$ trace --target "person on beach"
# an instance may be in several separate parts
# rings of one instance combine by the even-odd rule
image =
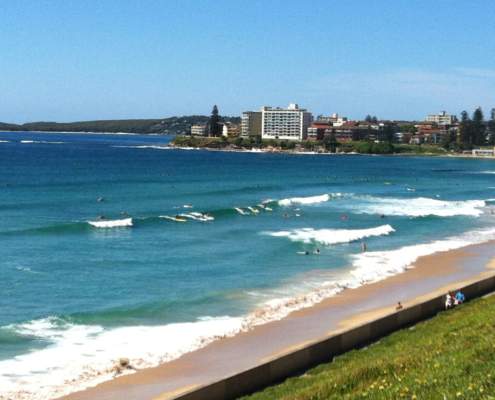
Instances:
[[[456,305],[464,303],[465,299],[465,295],[459,290],[455,295],[455,297],[454,304]]]
[[[403,307],[403,306],[399,300],[396,307],[396,311],[398,311],[404,308]]]
[[[446,298],[445,305],[445,309],[447,310],[454,307],[454,297],[450,294],[452,293],[447,293]]]

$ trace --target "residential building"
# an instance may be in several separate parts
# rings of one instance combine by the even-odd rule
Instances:
[[[454,124],[457,120],[456,116],[454,115],[447,114],[446,111],[443,111],[438,114],[432,114],[427,116],[425,120],[427,122],[431,123],[435,123],[439,125],[450,125]]]
[[[493,157],[495,154],[495,148],[493,149],[473,149],[472,151],[472,155],[474,156],[478,156]]]
[[[262,139],[301,140],[306,139],[308,128],[312,120],[312,114],[305,109],[299,108],[297,104],[291,104],[286,108],[275,108],[264,106],[261,111],[262,115]]]
[[[312,123],[310,127],[308,127],[307,134],[307,138],[308,140],[319,141],[323,140],[324,136],[331,133],[331,124],[328,123],[330,122],[326,122],[319,120],[317,120]]]
[[[225,137],[235,137],[239,136],[241,132],[241,128],[238,124],[234,124],[230,122],[225,122],[223,123],[222,124],[222,136]]]
[[[262,132],[262,112],[258,111],[247,111],[242,113],[241,122],[241,136],[247,137],[248,136],[261,136]]]
[[[337,113],[333,113],[332,115],[328,116],[319,115],[317,118],[317,122],[326,122],[330,124],[335,127],[339,127],[344,125],[347,121],[348,123],[348,118],[346,117],[342,117]]]
[[[207,136],[208,131],[207,129],[207,125],[199,124],[197,125],[192,125],[191,128],[191,135],[194,136]]]

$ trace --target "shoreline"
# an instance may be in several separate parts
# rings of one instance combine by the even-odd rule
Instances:
[[[337,152],[333,153],[329,152],[300,151],[277,149],[278,150],[271,149],[269,150],[261,148],[243,149],[245,148],[216,148],[204,146],[205,147],[199,147],[177,146],[169,143],[166,148],[174,150],[221,152],[234,153],[275,154],[298,155],[310,155],[333,156],[372,156],[395,157],[427,157],[478,159],[495,160],[495,156],[470,155],[458,153],[436,154],[438,153],[392,153],[388,154],[370,153],[346,152]]]
[[[142,369],[133,374],[123,375],[90,388],[61,397],[65,400],[100,399],[150,399],[158,396],[162,399],[170,399],[177,395],[247,369],[328,335],[338,333],[387,313],[400,300],[405,307],[435,293],[443,293],[448,289],[493,273],[489,267],[493,267],[494,251],[490,248],[495,242],[491,241],[481,244],[470,245],[459,249],[440,252],[421,257],[406,271],[377,282],[367,284],[354,289],[347,289],[312,306],[294,311],[284,318],[256,326],[249,331],[215,341],[198,350],[185,354],[179,358],[152,368]],[[215,364],[215,369],[211,370],[200,366]]]

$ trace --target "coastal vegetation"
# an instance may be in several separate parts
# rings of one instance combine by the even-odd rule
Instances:
[[[436,155],[448,154],[447,150],[440,146],[425,144],[419,145],[397,144],[393,144],[389,142],[357,141],[352,141],[344,143],[340,143],[330,136],[321,141],[303,141],[299,142],[284,140],[262,140],[260,136],[231,138],[219,137],[203,137],[178,135],[171,144],[178,147],[187,147],[232,150],[251,150],[256,149],[268,151],[303,152],[315,152],[324,153],[328,152],[335,153],[383,154],[413,154]]]
[[[209,119],[207,116],[196,115],[175,117],[159,119],[138,119],[116,120],[102,120],[61,123],[55,122],[36,122],[21,124],[0,123],[0,130],[9,131],[35,131],[58,132],[98,132],[121,133],[162,134],[184,134],[190,131],[191,125],[198,124],[206,124]],[[241,118],[235,117],[223,117],[224,121],[229,121],[233,123],[239,123]]]
[[[319,366],[298,377],[291,378],[280,384],[243,398],[243,400],[303,400],[360,398],[377,399],[494,399],[495,392],[495,295],[487,298],[478,299],[447,312],[443,312],[432,319],[395,333],[368,347],[350,352],[336,358],[330,363]]]

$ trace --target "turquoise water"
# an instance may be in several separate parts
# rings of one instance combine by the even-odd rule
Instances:
[[[262,309],[264,321],[285,316],[284,302],[310,292],[318,299],[348,286],[354,287],[399,272],[418,255],[491,239],[495,235],[490,199],[495,198],[495,164],[490,160],[402,157],[298,155],[216,152],[166,149],[169,138],[156,136],[19,133],[0,133],[0,389],[0,394],[26,389],[25,398],[47,398],[69,378],[81,379],[81,372],[88,363],[106,369],[117,356],[130,356],[137,365],[154,365],[201,346],[218,335],[232,334],[255,323],[251,312]],[[107,221],[132,218],[132,227],[97,228],[87,223],[103,215]],[[197,214],[185,216],[186,223],[163,218],[194,212],[207,213],[213,220],[201,221]],[[368,252],[360,253],[365,240]]]

